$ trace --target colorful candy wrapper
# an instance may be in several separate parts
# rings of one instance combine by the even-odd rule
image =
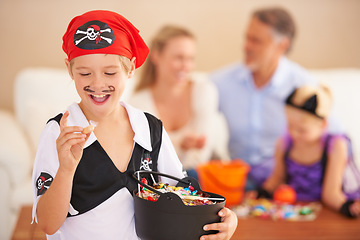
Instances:
[[[207,205],[216,204],[216,201],[222,201],[225,199],[221,198],[217,199],[218,198],[211,198],[205,193],[201,191],[195,190],[194,187],[190,186],[187,188],[171,186],[166,183],[156,183],[152,185],[155,189],[163,193],[170,192],[177,194],[181,198],[183,202],[186,206],[190,206]],[[137,195],[142,198],[151,201],[157,201],[160,196],[156,193],[155,193],[150,190],[138,185],[140,190],[138,191]],[[144,184],[148,184],[147,180],[143,177],[141,180]]]

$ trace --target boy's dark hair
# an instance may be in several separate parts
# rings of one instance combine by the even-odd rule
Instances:
[[[296,28],[295,23],[292,17],[289,12],[288,13],[285,9],[278,7],[275,7],[271,8],[267,8],[256,10],[251,16],[255,17],[262,22],[272,27],[276,33],[277,33],[288,38],[290,42],[289,48],[288,48],[287,52],[291,49],[292,43],[295,36]]]

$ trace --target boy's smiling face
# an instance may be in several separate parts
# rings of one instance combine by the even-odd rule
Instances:
[[[71,65],[66,59],[66,64],[68,68],[70,75],[74,79],[77,91],[81,99],[80,106],[87,117],[95,120],[96,119],[110,114],[119,107],[119,102],[124,90],[127,79],[131,77],[133,72],[133,66],[129,73],[125,70],[121,61],[119,55],[107,54],[90,54],[77,57],[72,60]]]

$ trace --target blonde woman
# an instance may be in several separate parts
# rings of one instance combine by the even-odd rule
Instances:
[[[193,74],[196,50],[196,45],[194,35],[186,29],[176,26],[164,26],[156,35],[153,39],[150,45],[150,54],[142,69],[142,74],[135,88],[134,93],[130,98],[128,102],[132,105],[143,110],[151,113],[161,119],[167,132],[184,167],[190,176],[197,177],[195,169],[198,164],[216,158],[228,159],[227,146],[228,133],[225,121],[218,111],[218,96],[215,86],[203,75],[197,75]]]
[[[330,90],[325,86],[321,85],[317,87],[304,86],[296,89],[289,95],[286,101],[286,113],[288,124],[288,133],[277,142],[275,153],[275,167],[272,174],[258,190],[258,197],[270,197],[272,192],[282,183],[287,183],[296,190],[297,201],[321,201],[329,207],[342,213],[350,217],[360,216],[360,190],[358,187],[350,192],[346,192],[344,177],[349,173],[344,174],[347,167],[355,166],[353,161],[348,138],[343,135],[331,135],[327,133],[328,117],[331,109],[332,101],[332,96]],[[357,169],[352,169],[355,177],[355,185],[359,186],[360,182],[359,173]]]

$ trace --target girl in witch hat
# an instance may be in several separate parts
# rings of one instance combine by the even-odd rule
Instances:
[[[340,212],[349,217],[355,217],[360,215],[360,174],[354,162],[349,138],[343,135],[330,135],[327,131],[327,121],[332,105],[332,97],[330,89],[323,85],[317,87],[307,86],[300,87],[296,89],[290,94],[286,100],[286,113],[288,124],[288,130],[287,134],[278,140],[275,153],[275,167],[271,176],[263,183],[262,187],[258,189],[258,197],[270,197],[280,184],[286,183],[296,191],[296,201],[321,201],[329,207]]]

